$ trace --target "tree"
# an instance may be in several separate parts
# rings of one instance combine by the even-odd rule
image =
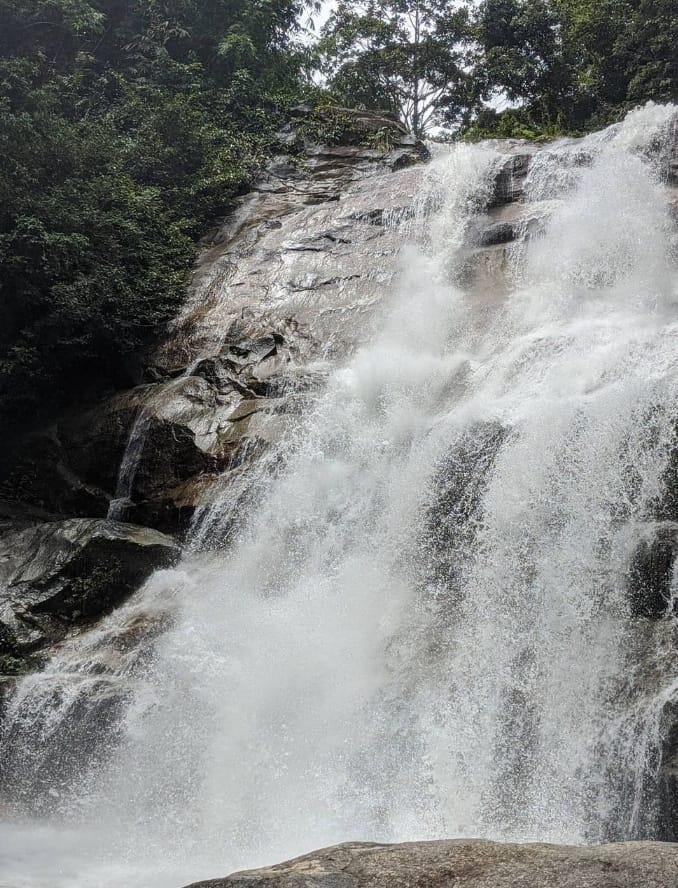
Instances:
[[[498,92],[504,95],[512,102],[523,105],[542,122],[554,118],[563,111],[571,88],[570,73],[563,57],[558,17],[552,3],[542,0],[484,0],[479,7],[477,30],[482,60],[476,75],[481,80],[484,97],[488,99]]]
[[[476,24],[481,57],[476,72],[480,93],[486,101],[499,94],[508,98],[517,108],[511,111],[512,117],[540,130],[584,131],[618,118],[633,105],[647,100],[672,101],[678,99],[678,6],[675,0],[482,0]],[[498,129],[502,126],[501,115],[495,115],[494,125]]]
[[[650,99],[661,102],[678,101],[678,6],[675,0],[630,0],[630,13],[625,28],[621,29],[615,45],[616,53],[623,61],[628,82],[628,100],[635,102]]]
[[[444,0],[369,0],[359,3],[340,0],[323,30],[320,43],[321,67],[332,88],[346,103],[391,111],[399,116],[416,136],[421,136],[446,112],[450,117],[462,107],[469,80],[467,63],[470,46],[470,20],[468,4],[454,4]]]
[[[567,113],[572,126],[586,126],[586,122],[590,117],[623,104],[627,97],[628,80],[625,74],[625,63],[617,48],[617,41],[627,27],[630,11],[627,0],[554,0],[553,6],[557,17],[564,62],[568,67],[571,86],[571,98]]]

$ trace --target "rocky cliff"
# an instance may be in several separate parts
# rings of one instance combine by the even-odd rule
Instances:
[[[198,510],[228,490],[246,492],[246,469],[304,413],[310,394],[322,384],[327,355],[353,347],[360,339],[361,317],[381,300],[393,274],[386,267],[403,239],[395,223],[412,215],[427,150],[388,116],[347,111],[353,144],[320,145],[306,142],[303,151],[274,158],[225,223],[206,240],[186,303],[161,347],[147,359],[142,385],[87,409],[70,412],[50,427],[26,439],[5,460],[0,497],[0,543],[3,574],[0,580],[0,672],[12,674],[36,662],[35,655],[125,599],[154,568],[169,563]],[[298,120],[279,134],[281,144],[298,143],[303,109]]]

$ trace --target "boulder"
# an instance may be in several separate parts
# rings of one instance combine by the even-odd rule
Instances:
[[[540,844],[501,844],[488,841],[462,839],[431,842],[415,842],[398,845],[381,845],[369,843],[347,843],[316,852],[276,866],[237,873],[227,877],[196,883],[189,888],[519,888],[678,888],[678,844],[643,842],[591,847],[575,847]]]
[[[261,423],[247,422],[255,413],[284,413],[287,398],[295,412],[297,394],[318,387],[319,375],[305,371],[302,358],[303,336],[293,322],[285,319],[262,331],[241,318],[229,328],[220,349],[183,370],[182,374],[120,394],[76,421],[64,422],[57,431],[69,456],[72,477],[77,477],[84,488],[100,490],[107,508],[102,513],[171,532],[184,533],[195,510],[204,503],[204,493],[218,474],[242,461],[255,458],[262,446],[279,437],[270,422],[264,431]]]
[[[71,519],[65,521],[44,523],[4,536],[0,541],[0,654],[24,655],[60,639],[74,626],[85,625],[94,618],[109,611],[136,590],[154,570],[170,565],[178,557],[178,547],[169,537],[150,529],[103,519]]]

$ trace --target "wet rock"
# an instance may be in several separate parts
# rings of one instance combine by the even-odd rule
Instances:
[[[216,456],[200,446],[199,436],[193,428],[180,422],[161,419],[157,417],[149,417],[149,427],[142,433],[141,452],[131,485],[130,496],[133,501],[147,499],[185,479],[198,475],[217,472],[219,461]]]
[[[475,227],[470,229],[471,241],[475,246],[488,247],[520,239],[530,239],[543,232],[556,204],[549,200],[526,203],[511,203],[492,209],[483,217],[479,218]]]
[[[678,845],[647,842],[625,843],[595,847],[574,847],[539,844],[501,844],[487,841],[459,839],[447,841],[406,843],[401,845],[382,845],[363,843],[347,843],[319,851],[276,866],[236,873],[228,877],[195,883],[191,888],[341,888],[502,888],[585,888],[678,888]]]
[[[383,296],[392,276],[391,260],[402,240],[393,226],[376,226],[371,219],[391,218],[395,210],[405,213],[415,203],[421,173],[414,166],[403,166],[406,151],[419,163],[425,152],[404,133],[382,149],[355,145],[310,145],[300,158],[275,157],[221,228],[211,236],[211,246],[201,256],[189,297],[169,336],[152,360],[160,374],[170,374],[203,356],[217,353],[224,338],[231,339],[234,325],[250,327],[246,335],[254,340],[276,330],[284,335],[286,348],[298,349],[300,365],[332,348],[355,342],[347,325],[357,319],[363,305],[368,305]],[[384,121],[368,114],[378,131]],[[282,330],[282,323],[294,324],[295,329]],[[340,312],[343,324],[335,323]]]
[[[663,491],[654,511],[657,518],[673,521],[678,521],[678,427],[672,445],[663,479]]]
[[[8,675],[2,674],[2,670],[0,666],[0,722],[1,722],[5,712],[8,701],[15,690],[16,686],[16,679],[12,672]]]
[[[144,385],[135,390],[132,398],[125,393],[106,400],[96,407],[80,413],[66,417],[58,424],[58,433],[68,460],[69,468],[86,484],[104,491],[110,499],[115,494],[118,471],[126,449],[131,429],[138,414],[140,405],[152,387]]]
[[[414,141],[411,147],[409,146],[397,149],[387,156],[386,162],[391,170],[395,171],[409,167],[421,161],[429,160],[430,154],[424,143],[420,141]],[[413,152],[412,146],[415,150]]]
[[[631,611],[634,616],[652,619],[659,619],[667,615],[672,605],[672,584],[674,564],[678,553],[678,522],[661,522],[643,529],[646,538],[641,540],[633,556],[629,572],[628,592]]]
[[[218,459],[213,447],[220,420],[224,420],[240,396],[232,390],[230,398],[220,398],[215,386],[200,376],[175,379],[153,386],[146,386],[118,396],[83,418],[87,428],[80,436],[71,428],[71,459],[81,476],[91,483],[100,482],[112,497],[118,486],[121,464],[125,455],[134,462],[130,476],[132,498],[136,499],[151,495],[162,488],[171,486],[194,475],[216,470]],[[116,442],[111,445],[112,434]]]
[[[136,524],[152,527],[164,533],[183,538],[190,529],[196,511],[212,501],[211,492],[220,475],[215,474],[211,475],[198,475],[176,485],[162,489],[155,497],[150,497],[137,502],[130,502],[126,514],[127,519]]]
[[[42,509],[30,505],[24,502],[12,500],[0,500],[0,538],[6,534],[26,529],[54,518],[51,514]]]
[[[290,152],[273,158],[221,227],[206,239],[185,305],[162,346],[147,359],[146,384],[114,396],[98,406],[63,417],[55,427],[39,435],[22,456],[0,497],[32,505],[39,521],[65,517],[104,517],[109,511],[165,530],[184,531],[204,498],[214,477],[257,457],[283,435],[303,409],[296,395],[318,387],[325,358],[347,353],[366,332],[365,315],[385,295],[396,269],[393,259],[403,239],[394,222],[411,217],[421,177],[412,166],[428,156],[428,150],[387,113],[333,109],[328,124],[339,114],[352,134],[346,144],[291,144]],[[300,107],[286,135],[309,132],[305,122],[318,111]],[[8,518],[0,517],[0,530],[14,531],[31,524]],[[258,398],[277,403],[258,405]]]
[[[62,638],[72,625],[81,625],[110,610],[135,591],[154,570],[171,564],[178,557],[178,549],[173,540],[153,530],[113,521],[92,519],[71,519],[66,521],[45,523],[4,537],[0,540],[0,653],[19,656]]]
[[[85,479],[107,484],[108,499],[114,499],[115,516],[174,533],[185,533],[196,509],[203,505],[205,492],[218,474],[258,455],[264,447],[281,438],[282,423],[251,421],[255,414],[281,414],[300,415],[300,394],[318,387],[322,377],[303,368],[296,325],[285,321],[260,336],[251,336],[251,326],[243,319],[231,325],[219,353],[198,361],[187,374],[117,396],[91,415],[88,429],[77,435],[71,430],[71,459]],[[108,435],[111,427],[124,433],[126,455],[114,473],[102,465],[111,452]]]
[[[490,209],[519,201],[523,198],[525,184],[533,156],[533,152],[511,154],[501,165],[496,175],[493,191],[487,206]]]
[[[479,235],[479,246],[483,247],[492,246],[509,243],[515,239],[518,233],[515,225],[508,222],[498,222],[488,226],[482,230]]]
[[[466,431],[441,461],[431,483],[432,498],[426,513],[423,529],[422,548],[427,552],[429,579],[435,579],[455,588],[481,519],[480,510],[483,496],[490,480],[492,466],[509,433],[509,429],[497,422],[479,422]]]

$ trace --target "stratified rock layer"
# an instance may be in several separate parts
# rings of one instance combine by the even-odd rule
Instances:
[[[541,844],[504,844],[475,840],[451,840],[390,845],[347,843],[310,854],[276,866],[237,873],[225,878],[196,883],[188,888],[520,888],[670,888],[678,888],[678,845],[644,842],[584,848]]]

